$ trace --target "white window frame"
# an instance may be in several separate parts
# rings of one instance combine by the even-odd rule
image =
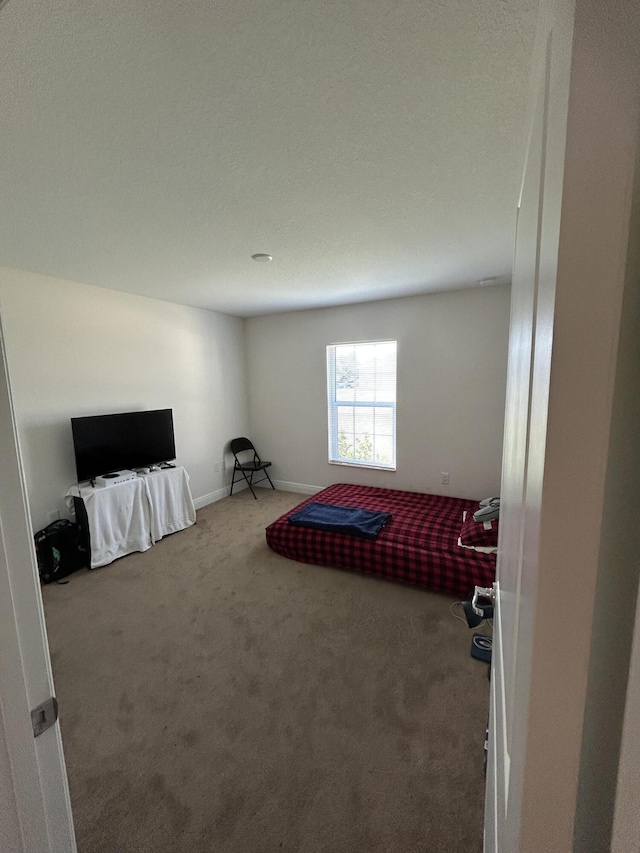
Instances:
[[[392,471],[396,471],[397,454],[396,437],[397,397],[397,373],[398,343],[396,339],[388,339],[340,342],[330,344],[326,346],[327,382],[328,440],[328,448],[329,464],[343,465],[352,467]],[[336,396],[336,367],[335,363],[336,347],[379,344],[380,343],[394,343],[396,348],[396,369],[395,373],[396,387],[396,401],[337,401]],[[340,407],[354,408],[358,407],[369,408],[389,408],[393,411],[392,428],[393,461],[389,463],[383,463],[372,461],[340,458],[338,451],[338,411]]]

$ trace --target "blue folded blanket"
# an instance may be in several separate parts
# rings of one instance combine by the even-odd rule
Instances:
[[[390,513],[373,511],[337,505],[333,505],[311,502],[288,518],[289,523],[296,525],[345,534],[363,538],[371,539],[375,538],[384,525],[392,518]]]

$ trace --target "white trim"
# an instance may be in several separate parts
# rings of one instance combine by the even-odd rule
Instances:
[[[229,496],[229,488],[223,488],[194,499],[194,505],[197,510],[222,499]]]
[[[344,466],[354,468],[364,468],[372,470],[388,471],[395,472],[397,469],[395,465],[378,465],[367,463],[340,461],[329,459],[327,464]]]
[[[636,606],[636,615],[629,670],[625,711],[621,744],[611,846],[612,853],[624,853],[635,848],[640,830],[640,796],[638,782],[640,778],[640,642],[640,594]]]
[[[313,495],[323,490],[327,486],[317,486],[277,480],[273,480],[274,486],[278,489],[285,491],[303,494]]]
[[[197,510],[201,508],[230,496],[230,484],[221,488],[194,499],[194,505]],[[248,488],[245,482],[241,483],[237,482],[234,486],[234,493]]]
[[[327,486],[317,486],[313,485],[296,483],[287,481],[273,480],[273,483],[277,490],[285,491],[303,494],[312,495],[321,491]],[[208,505],[223,499],[229,497],[230,485],[204,495],[194,500],[195,509],[200,509]],[[234,487],[234,493],[248,488],[247,483],[237,483]],[[254,484],[254,488],[270,490],[269,486],[258,485]]]

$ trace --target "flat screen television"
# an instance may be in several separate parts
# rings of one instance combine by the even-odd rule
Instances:
[[[71,418],[78,482],[89,480],[106,473],[126,469],[140,468],[176,459],[172,409],[156,410]]]

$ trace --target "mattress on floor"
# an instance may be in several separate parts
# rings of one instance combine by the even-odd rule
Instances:
[[[267,543],[275,551],[285,557],[301,562],[352,570],[407,583],[465,599],[470,597],[475,586],[491,586],[495,578],[496,555],[480,553],[458,545],[464,511],[476,510],[476,501],[381,488],[341,484],[335,484],[309,498],[286,513],[266,528]],[[392,517],[375,539],[366,539],[289,524],[288,517],[310,502],[318,502],[392,513]]]

